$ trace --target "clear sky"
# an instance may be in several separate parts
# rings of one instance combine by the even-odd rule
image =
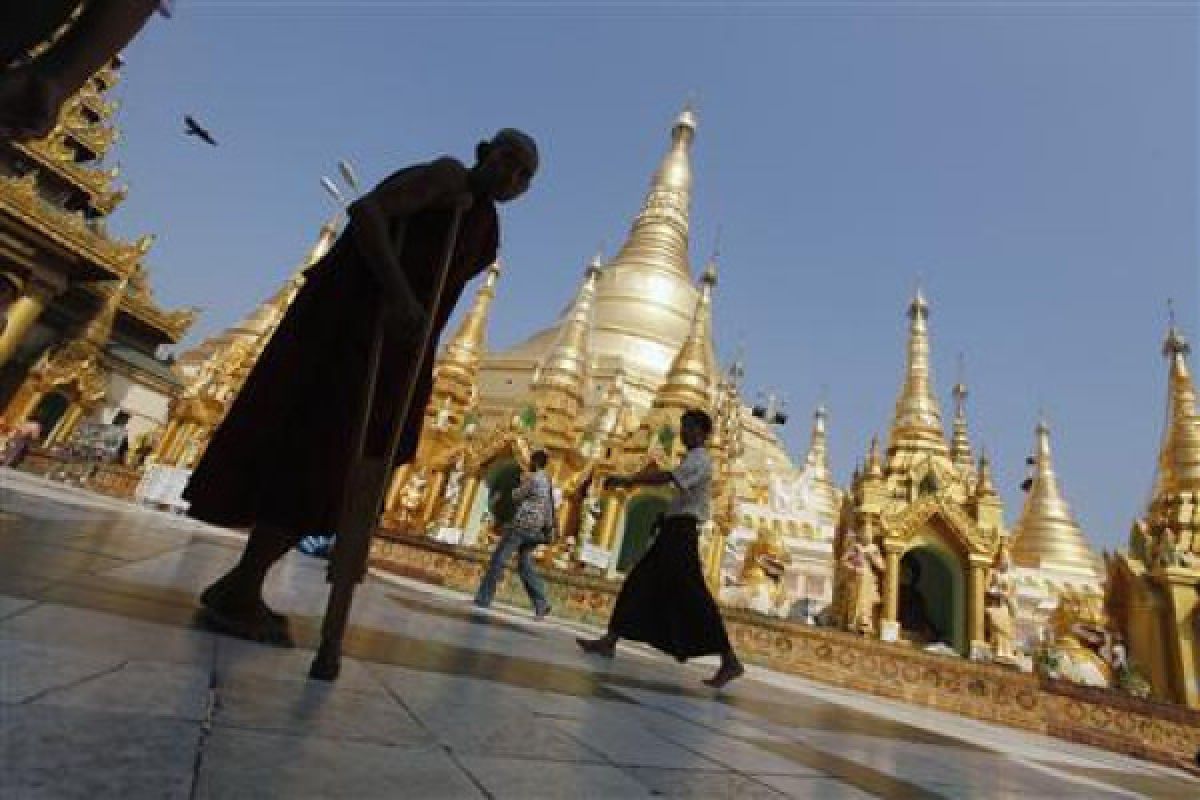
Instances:
[[[1040,408],[1051,421],[1058,474],[1076,516],[1096,544],[1114,546],[1148,499],[1165,408],[1165,366],[1159,354],[1170,296],[1185,333],[1197,340],[1200,273],[1197,239],[1197,8],[1192,2],[742,2],[386,2],[182,0],[174,20],[155,19],[132,48],[120,88],[122,140],[115,152],[131,193],[112,225],[120,235],[158,234],[149,262],[160,301],[206,308],[191,340],[232,323],[275,289],[306,251],[332,205],[317,183],[344,156],[372,183],[399,166],[447,152],[467,159],[476,141],[501,126],[523,126],[543,145],[543,169],[529,195],[504,211],[503,276],[489,334],[496,347],[514,343],[549,322],[576,289],[584,265],[602,242],[610,255],[624,238],[684,100],[694,94],[700,122],[694,150],[693,268],[700,269],[721,229],[721,280],[714,303],[718,350],[727,357],[745,341],[749,386],[786,392],[793,416],[782,435],[795,454],[807,445],[810,411],[823,396],[829,405],[832,467],[843,482],[875,432],[886,434],[904,364],[905,309],[919,275],[930,303],[935,380],[947,419],[958,354],[965,354],[973,441],[991,452],[1011,526],[1020,511],[1020,480]],[[185,112],[204,122],[221,143],[216,150],[180,133]]]

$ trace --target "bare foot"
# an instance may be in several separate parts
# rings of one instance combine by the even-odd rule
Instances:
[[[584,652],[593,655],[597,655],[606,658],[613,658],[615,654],[615,645],[603,638],[593,640],[578,638],[576,640],[578,645]]]
[[[741,663],[735,661],[728,663],[723,663],[712,677],[703,681],[707,685],[716,689],[721,689],[734,680],[744,675],[745,670]]]
[[[63,98],[54,85],[28,68],[17,68],[0,72],[0,138],[16,141],[26,141],[43,138],[49,134],[56,122]]]

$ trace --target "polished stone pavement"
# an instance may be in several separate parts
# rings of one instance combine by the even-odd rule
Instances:
[[[582,628],[555,620],[536,622],[518,608],[477,612],[461,594],[412,582],[372,578],[357,595],[343,678],[332,687],[305,680],[325,595],[321,562],[292,553],[272,576],[268,599],[291,616],[300,647],[286,651],[208,634],[194,627],[194,595],[235,561],[241,543],[237,535],[0,468],[0,798],[280,797],[507,798],[765,797],[864,798],[1057,798],[1200,797],[1200,783],[1176,771],[1097,750],[836,689],[759,669],[721,694],[702,686],[712,662],[681,666],[640,646],[622,647],[612,663],[584,656],[572,642]]]

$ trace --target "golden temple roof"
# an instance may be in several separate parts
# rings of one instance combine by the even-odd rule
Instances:
[[[102,304],[97,313],[86,324],[79,338],[89,342],[99,348],[103,348],[111,338],[116,317],[126,296],[131,277],[127,275],[105,294],[101,296]]]
[[[284,283],[267,299],[259,304],[245,317],[235,325],[207,338],[179,356],[179,365],[185,372],[197,370],[201,364],[229,350],[237,343],[244,347],[254,347],[265,342],[265,338],[272,334],[290,305],[303,282],[303,272],[327,253],[337,239],[341,218],[340,214],[323,224],[316,240],[301,263]]]
[[[1159,458],[1159,469],[1155,485],[1155,496],[1200,490],[1200,419],[1196,414],[1195,390],[1187,363],[1190,347],[1180,332],[1172,325],[1163,346],[1163,353],[1169,362],[1169,407],[1167,425]]]
[[[919,288],[909,306],[908,315],[910,320],[905,379],[897,400],[888,445],[888,472],[904,466],[896,455],[903,453],[907,456],[918,453],[927,453],[948,456],[940,408],[931,386],[930,347],[927,323],[929,308]]]
[[[1052,463],[1049,428],[1044,421],[1037,425],[1033,480],[1020,517],[1011,535],[1011,549],[1014,563],[1024,567],[1074,574],[1082,581],[1098,584],[1103,580],[1103,568],[1099,558],[1089,545],[1061,493]]]

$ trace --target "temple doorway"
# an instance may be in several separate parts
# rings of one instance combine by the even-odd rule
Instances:
[[[487,528],[494,524],[501,524],[510,520],[515,510],[511,497],[512,489],[519,484],[521,473],[519,465],[511,455],[497,459],[482,469],[483,475],[483,484],[476,493],[464,521],[464,526],[470,540],[485,533]],[[493,522],[485,522],[485,514],[489,514]]]
[[[652,527],[657,516],[666,510],[668,503],[665,497],[655,494],[641,494],[630,500],[626,508],[624,530],[617,565],[618,572],[627,572],[637,561],[649,546]]]
[[[69,399],[63,393],[55,391],[45,394],[40,400],[34,410],[29,416],[29,420],[38,423],[40,427],[39,441],[45,442],[60,422],[70,405]]]
[[[919,645],[944,643],[966,656],[967,646],[965,631],[965,593],[962,567],[953,553],[934,543],[915,547],[904,555],[900,562],[898,617],[903,637]]]

